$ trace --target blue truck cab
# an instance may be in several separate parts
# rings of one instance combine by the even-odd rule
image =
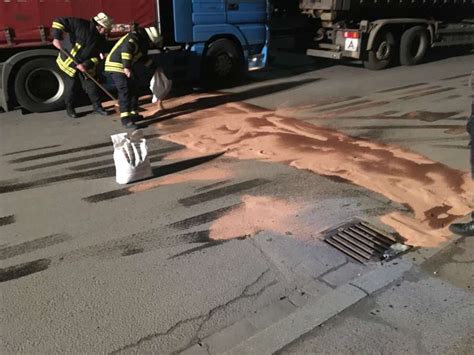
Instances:
[[[202,86],[215,83],[219,85],[231,83],[243,78],[246,72],[262,68],[266,65],[269,34],[268,22],[269,6],[266,0],[108,0],[67,0],[65,8],[59,7],[52,12],[53,1],[29,0],[28,3],[8,1],[0,2],[0,12],[4,9],[9,9],[10,14],[17,13],[10,23],[17,24],[18,28],[6,28],[5,33],[10,33],[9,42],[4,44],[0,41],[0,107],[7,111],[17,106],[29,112],[46,112],[64,108],[64,82],[56,62],[57,50],[52,47],[47,29],[55,16],[71,16],[87,18],[100,9],[116,19],[117,35],[121,35],[129,29],[131,23],[137,22],[142,26],[157,26],[162,34],[165,51],[156,51],[153,57],[169,77],[175,81],[193,81]],[[35,41],[17,45],[14,35],[17,32],[32,36],[34,26],[38,26],[39,30]],[[152,73],[147,72],[146,68],[142,68],[143,89],[147,88]],[[41,16],[34,15],[36,22],[28,23],[16,19],[27,18],[33,10],[40,11]],[[106,75],[104,85],[111,90],[115,89],[112,81]],[[115,44],[111,41],[110,48]]]
[[[158,1],[158,22],[159,28],[164,37],[165,46],[180,46],[195,59],[193,74],[199,72],[201,78],[212,81],[227,82],[240,79],[246,72],[260,69],[266,66],[269,36],[268,19],[268,0],[173,0],[171,5],[170,0]]]

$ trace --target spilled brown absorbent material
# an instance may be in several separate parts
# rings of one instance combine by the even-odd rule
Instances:
[[[468,174],[433,161],[417,153],[399,147],[353,138],[335,130],[318,127],[295,119],[277,116],[274,112],[244,103],[226,103],[210,108],[200,109],[200,102],[210,97],[195,95],[167,102],[168,108],[179,113],[182,107],[195,107],[195,112],[186,112],[158,125],[163,132],[170,132],[161,138],[186,146],[190,149],[206,155],[227,150],[227,155],[241,159],[258,159],[263,161],[285,163],[293,167],[310,171],[321,175],[338,176],[360,186],[381,194],[400,204],[408,204],[414,212],[413,216],[396,211],[382,217],[382,221],[392,227],[412,245],[429,247],[436,246],[445,241],[450,235],[447,226],[454,220],[469,213],[472,207],[470,192],[474,186]]]
[[[246,195],[242,197],[242,203],[241,207],[231,211],[213,223],[210,229],[210,238],[216,240],[223,240],[235,238],[237,230],[239,235],[253,235],[264,230],[271,230],[278,233],[284,234],[288,231],[298,227],[292,217],[295,215],[300,208],[296,203],[292,203],[271,197]]]

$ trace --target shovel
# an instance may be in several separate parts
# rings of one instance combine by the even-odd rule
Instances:
[[[110,98],[114,101],[118,100],[102,85],[91,75],[86,71],[85,71],[83,72],[82,72],[87,78],[91,80]],[[67,51],[60,47],[60,51],[64,54],[70,59],[71,59],[76,66],[79,65],[73,57]],[[118,107],[117,101],[116,103],[115,101],[114,106]]]

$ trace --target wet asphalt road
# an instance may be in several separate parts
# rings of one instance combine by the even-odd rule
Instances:
[[[131,192],[115,184],[110,135],[121,132],[120,124],[112,119],[89,115],[78,120],[69,120],[63,112],[24,115],[14,111],[0,114],[1,136],[0,229],[2,237],[0,251],[3,346],[5,352],[48,353],[81,352],[168,352],[182,350],[275,302],[291,298],[296,293],[317,298],[352,278],[376,268],[377,264],[362,266],[324,244],[318,236],[321,231],[355,216],[362,217],[380,226],[377,217],[387,212],[404,208],[379,195],[358,187],[279,164],[237,160],[225,156],[203,157],[196,153],[195,161],[169,160],[166,156],[184,148],[160,139],[161,132],[152,127],[146,128],[156,180],[209,166],[232,171],[232,178],[216,181],[194,180],[160,186],[141,192]],[[357,66],[326,65],[292,55],[281,55],[268,71],[253,74],[245,85],[229,90],[231,99],[269,108],[290,110],[293,116],[312,124],[334,128],[350,135],[403,146],[457,169],[469,172],[467,142],[464,126],[469,108],[468,73],[473,69],[474,55],[438,59],[418,67],[393,68],[382,72],[370,72]],[[209,240],[208,226],[228,208],[240,203],[244,194],[298,201],[306,207],[303,215],[297,216],[301,227],[279,234],[265,230],[250,238],[235,231],[236,239],[220,244]],[[341,267],[348,271],[336,277],[330,273]],[[309,227],[314,231],[310,235],[301,232]]]

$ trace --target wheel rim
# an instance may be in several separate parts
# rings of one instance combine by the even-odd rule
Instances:
[[[58,101],[64,93],[64,82],[58,73],[51,69],[43,68],[39,68],[30,72],[26,78],[25,83],[25,88],[28,95],[31,99],[39,103],[48,104]]]
[[[232,68],[232,60],[229,56],[229,55],[223,53],[217,56],[215,62],[215,73],[220,77],[224,77],[226,76],[231,72]]]
[[[389,42],[385,40],[386,41],[381,42],[377,50],[376,55],[376,56],[378,60],[386,60],[390,58],[391,52],[391,46]]]

